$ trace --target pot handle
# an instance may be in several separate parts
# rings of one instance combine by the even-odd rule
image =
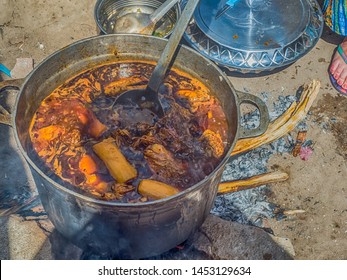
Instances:
[[[269,125],[270,121],[269,112],[267,107],[265,103],[258,97],[254,95],[247,93],[239,91],[236,91],[237,94],[239,99],[239,104],[240,106],[243,102],[244,103],[250,104],[254,106],[259,110],[260,114],[260,122],[259,126],[253,129],[246,129],[239,124],[240,137],[238,138],[249,138],[258,136],[264,133],[267,129]]]
[[[19,91],[24,81],[24,79],[14,79],[10,80],[0,81],[0,93],[4,92],[2,91],[6,92],[6,89],[15,89]],[[11,114],[0,104],[0,123],[3,124],[7,125],[12,126]]]

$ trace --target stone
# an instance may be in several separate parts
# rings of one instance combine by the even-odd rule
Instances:
[[[173,259],[178,260],[182,259],[197,260],[288,260],[293,259],[293,255],[289,254],[293,252],[292,246],[289,240],[273,236],[260,228],[224,220],[214,215],[210,214],[201,227],[194,235],[181,245],[159,256],[149,259]],[[285,247],[281,246],[285,243]],[[289,252],[286,249],[290,248]]]
[[[0,254],[0,258],[2,259],[23,260],[36,259],[36,257],[42,249],[43,245],[47,241],[47,236],[41,229],[35,221],[25,221],[20,217],[16,215],[12,215],[8,217],[1,217],[0,222],[1,225],[0,230],[0,239],[1,243]]]
[[[18,58],[16,59],[16,63],[15,65],[11,71],[11,74],[12,78],[17,79],[25,78],[33,69],[33,64],[34,66],[33,59],[31,58]]]
[[[284,250],[267,232],[260,228],[237,223],[224,220],[214,215],[210,215],[199,230],[193,237],[191,241],[195,249],[208,255],[213,259],[236,260],[260,260],[271,259],[275,260],[292,259],[289,253]]]

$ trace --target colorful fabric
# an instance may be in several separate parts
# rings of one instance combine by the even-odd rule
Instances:
[[[334,31],[336,33],[340,35],[347,36],[347,0],[325,0],[323,6],[322,11],[324,15],[325,21],[328,27]]]

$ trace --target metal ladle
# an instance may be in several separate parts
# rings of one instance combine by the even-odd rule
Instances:
[[[135,104],[143,109],[147,109],[151,111],[160,118],[164,116],[164,111],[161,103],[158,97],[158,92],[159,88],[163,83],[166,73],[177,48],[197,5],[200,0],[188,0],[188,1],[168,41],[162,53],[145,89],[135,89],[126,91],[123,93],[115,100],[115,104]]]
[[[156,23],[179,1],[177,0],[167,0],[157,9],[151,14],[141,13],[130,13],[122,16],[118,18],[113,29],[114,33],[137,33],[151,35],[153,32]]]

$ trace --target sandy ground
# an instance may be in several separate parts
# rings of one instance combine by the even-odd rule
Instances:
[[[288,181],[271,185],[271,200],[282,208],[305,210],[302,214],[291,215],[284,219],[268,221],[276,236],[290,238],[296,253],[295,259],[347,259],[347,131],[346,127],[347,115],[347,98],[339,95],[330,85],[327,70],[333,51],[341,38],[326,30],[314,49],[303,58],[280,72],[265,76],[251,77],[229,77],[236,89],[243,90],[259,95],[263,92],[269,93],[268,105],[273,103],[281,95],[294,95],[299,87],[313,79],[321,80],[320,94],[307,118],[308,131],[307,138],[313,141],[314,152],[307,162],[288,154],[273,156],[269,163],[269,169],[283,169],[291,175]],[[17,57],[32,57],[36,65],[53,52],[77,40],[98,34],[93,16],[94,1],[48,0],[0,0],[0,62],[12,69]],[[295,138],[297,130],[291,133]]]

